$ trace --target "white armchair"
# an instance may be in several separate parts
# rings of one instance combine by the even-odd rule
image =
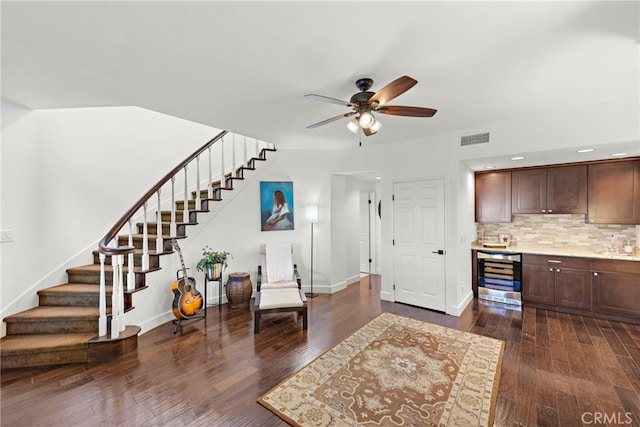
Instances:
[[[254,321],[254,333],[259,333],[261,316],[270,313],[295,312],[303,317],[303,329],[307,329],[308,324],[307,305],[306,297],[301,288],[301,281],[297,269],[292,259],[292,245],[288,243],[277,243],[273,244],[261,245],[261,254],[262,264],[258,266],[257,283],[257,292],[255,300]]]

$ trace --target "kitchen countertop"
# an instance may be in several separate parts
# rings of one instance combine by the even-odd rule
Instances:
[[[513,244],[506,247],[508,248],[486,248],[474,241],[471,245],[471,250],[480,250],[488,252],[496,252],[521,253],[547,255],[562,256],[585,257],[589,258],[610,259],[629,261],[640,261],[640,256],[636,247],[636,253],[632,255],[628,255],[621,253],[616,254],[602,250],[601,252],[585,247],[565,245],[560,246],[533,244]]]

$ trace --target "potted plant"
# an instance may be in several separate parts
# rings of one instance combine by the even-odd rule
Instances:
[[[206,270],[208,280],[219,280],[221,276],[222,271],[228,267],[228,258],[233,258],[232,253],[225,251],[214,251],[208,246],[204,246],[202,253],[203,257],[197,262],[196,268],[198,271],[202,271]]]

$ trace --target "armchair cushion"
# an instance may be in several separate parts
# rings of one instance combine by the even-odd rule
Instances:
[[[293,279],[293,275],[292,248],[290,243],[273,243],[266,246],[267,283],[277,284],[283,282],[291,282]]]
[[[261,285],[261,290],[280,289],[293,288],[298,289],[298,282],[292,282],[269,283],[265,283]]]
[[[275,308],[301,307],[305,304],[301,298],[300,292],[297,288],[270,289],[267,291],[260,294],[259,309],[263,310]]]

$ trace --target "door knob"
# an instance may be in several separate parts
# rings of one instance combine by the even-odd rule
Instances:
[[[435,251],[432,251],[432,253],[442,255],[444,254],[444,250],[439,250]]]

